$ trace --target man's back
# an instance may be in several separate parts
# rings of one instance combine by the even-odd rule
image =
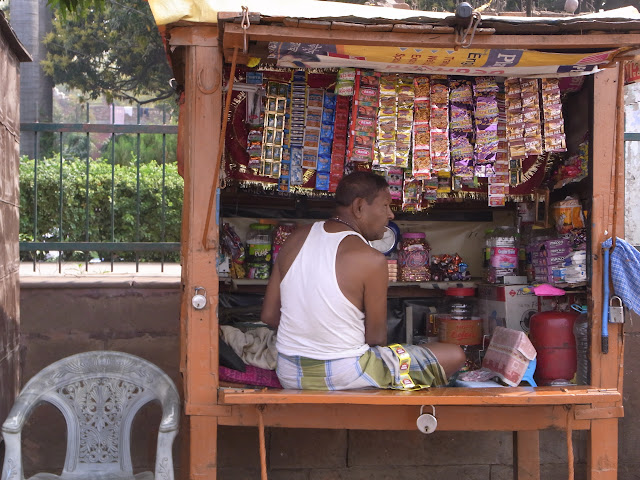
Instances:
[[[331,359],[360,356],[369,348],[365,341],[364,312],[345,296],[340,286],[336,275],[337,265],[337,253],[348,240],[369,248],[360,235],[351,230],[330,232],[325,229],[325,222],[317,222],[311,228],[292,262],[290,254],[283,258],[280,285],[281,306],[277,345],[278,352],[290,355],[297,355],[317,359]]]

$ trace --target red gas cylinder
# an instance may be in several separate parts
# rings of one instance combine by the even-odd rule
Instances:
[[[578,316],[577,312],[546,311],[537,313],[531,316],[529,337],[537,352],[537,364],[534,377],[538,385],[548,385],[555,380],[570,380],[575,376],[577,362],[575,338],[573,332],[573,325]]]

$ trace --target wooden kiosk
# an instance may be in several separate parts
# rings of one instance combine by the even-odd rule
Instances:
[[[216,195],[225,123],[224,63],[245,64],[266,54],[265,41],[302,41],[321,44],[406,47],[459,48],[464,31],[456,28],[452,15],[303,0],[284,2],[197,1],[176,3],[175,9],[166,8],[167,2],[149,1],[165,39],[177,82],[185,92],[179,120],[179,151],[183,158],[185,187],[182,248],[181,371],[184,377],[185,412],[189,419],[190,470],[191,479],[216,479],[218,425],[259,426],[262,479],[267,477],[264,427],[384,430],[413,430],[421,406],[436,406],[439,430],[514,432],[514,476],[519,479],[539,479],[539,433],[541,429],[588,430],[588,479],[617,479],[618,419],[623,416],[622,395],[623,350],[621,324],[609,325],[609,353],[602,353],[600,346],[601,313],[603,301],[603,262],[600,245],[608,236],[623,236],[624,193],[622,63],[632,49],[640,45],[640,17],[635,9],[616,17],[601,15],[577,17],[525,19],[506,16],[481,19],[471,43],[475,49],[503,48],[583,53],[618,50],[605,67],[593,76],[589,96],[592,189],[590,251],[592,267],[588,290],[591,331],[591,386],[487,389],[441,388],[417,392],[391,391],[322,392],[281,390],[254,390],[219,388],[217,308],[219,283],[215,268],[219,227],[216,223]],[[191,300],[197,288],[205,288],[207,303],[203,310],[194,309]],[[572,476],[572,453],[569,449],[570,472]]]

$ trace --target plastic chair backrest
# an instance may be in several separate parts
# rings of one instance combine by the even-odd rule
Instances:
[[[121,352],[107,351],[94,351],[74,355],[55,362],[42,370],[28,382],[18,396],[2,428],[6,446],[2,480],[19,480],[23,478],[20,439],[22,429],[31,412],[42,402],[51,403],[61,411],[67,424],[67,452],[61,478],[95,477],[108,478],[133,478],[130,447],[132,421],[140,408],[151,401],[157,401],[161,404],[162,412],[156,455],[155,477],[162,480],[173,480],[173,465],[171,447],[179,426],[180,402],[177,390],[170,378],[158,367],[142,358]]]

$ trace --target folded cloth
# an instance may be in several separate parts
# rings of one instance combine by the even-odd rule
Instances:
[[[275,370],[277,362],[277,351],[275,345],[276,337],[274,331],[266,327],[260,327],[244,332],[235,327],[224,325],[219,327],[223,339],[246,364],[261,368]]]
[[[618,237],[616,241],[616,246],[610,253],[610,274],[615,294],[621,298],[626,306],[638,314],[640,314],[640,297],[638,294],[640,291],[640,252],[634,247],[622,239]],[[612,239],[610,238],[602,243],[602,249],[610,249],[612,245]]]
[[[222,366],[219,369],[220,380],[230,382],[246,385],[259,386],[263,386],[275,388],[282,388],[279,382],[275,371],[247,365],[245,373]]]
[[[402,389],[400,363],[395,353],[389,347],[377,346],[371,348],[360,357],[355,357],[332,360],[318,360],[297,356],[278,355],[277,373],[281,384],[286,389],[338,390],[371,388],[390,389]],[[414,383],[419,387],[440,386],[448,384],[444,371],[434,355],[428,348],[412,345],[401,345],[411,356],[409,373]]]

